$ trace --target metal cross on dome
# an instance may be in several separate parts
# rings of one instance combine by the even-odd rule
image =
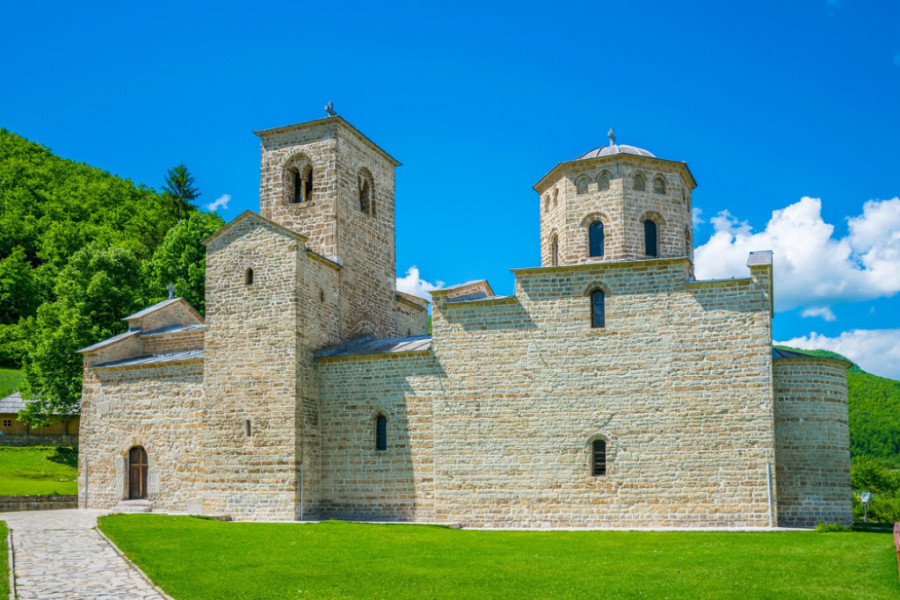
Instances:
[[[166,290],[167,288],[169,294],[168,299],[170,300],[174,298],[175,290],[175,286],[171,283],[170,283],[166,286]]]
[[[615,145],[616,139],[613,128],[609,128],[608,134],[610,141],[610,146],[611,146]]]

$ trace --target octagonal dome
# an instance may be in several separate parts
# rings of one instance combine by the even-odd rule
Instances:
[[[577,157],[575,160],[580,160],[606,156],[610,156],[618,154],[630,154],[648,157],[655,157],[655,155],[644,149],[629,145],[617,145],[613,144],[597,148],[589,151]]]

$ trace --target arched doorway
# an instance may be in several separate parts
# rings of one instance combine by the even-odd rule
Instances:
[[[147,487],[148,465],[147,453],[144,448],[140,446],[135,446],[129,452],[129,488],[128,495],[129,499],[140,499],[147,498]]]

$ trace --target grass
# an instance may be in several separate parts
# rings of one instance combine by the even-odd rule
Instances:
[[[177,600],[387,599],[437,599],[464,598],[507,599],[645,598],[864,599],[897,598],[898,576],[896,559],[890,534],[845,532],[839,533],[793,532],[761,533],[686,532],[525,532],[458,530],[427,526],[358,524],[338,522],[307,524],[224,523],[195,517],[152,515],[111,515],[100,519],[100,528],[154,581]]]
[[[57,447],[34,446],[30,447],[0,447],[0,495],[56,495],[77,494],[77,449],[70,447]]]
[[[20,370],[8,369],[0,369],[0,399],[18,390],[20,384],[23,378],[23,374]]]
[[[0,562],[0,590],[0,600],[8,600],[9,596],[10,587],[9,576],[10,578],[9,568],[8,549],[7,544],[8,530],[5,522],[0,521]]]

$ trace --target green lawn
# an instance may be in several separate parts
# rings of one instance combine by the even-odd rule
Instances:
[[[8,567],[9,563],[7,542],[8,530],[5,522],[0,521],[0,562],[0,590],[0,600],[8,600],[10,584],[9,583],[9,571]]]
[[[55,447],[36,446],[32,447],[0,447],[0,495],[54,495],[77,494],[77,450],[71,447]]]
[[[6,369],[0,369],[0,399],[14,392],[18,389],[20,383],[23,378],[23,374],[20,370]]]
[[[309,524],[224,523],[200,518],[157,515],[112,515],[100,519],[100,528],[164,590],[178,600],[267,600],[335,598],[344,599],[478,599],[691,598],[864,599],[899,598],[897,563],[890,534],[790,532],[767,533],[669,532],[516,532],[457,530],[427,526],[356,524],[340,522]]]

